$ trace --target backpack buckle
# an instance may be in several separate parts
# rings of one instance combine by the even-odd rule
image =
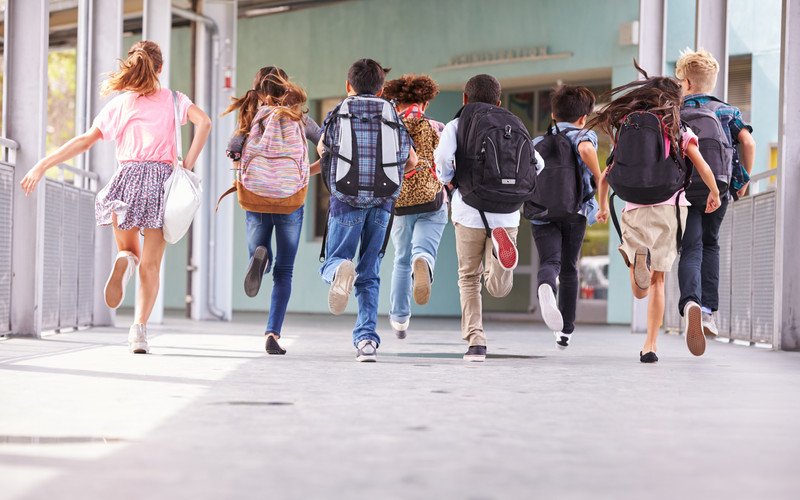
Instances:
[[[504,138],[510,139],[512,135],[512,129],[511,125],[506,125],[505,128]]]

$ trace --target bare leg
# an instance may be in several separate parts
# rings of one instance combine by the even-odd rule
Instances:
[[[139,268],[140,284],[137,295],[137,304],[134,324],[146,324],[152,311],[159,289],[160,268],[166,245],[161,228],[157,229],[144,229],[144,243]]]
[[[665,308],[664,272],[654,271],[651,274],[651,281],[648,306],[647,335],[642,352],[656,352],[656,342],[659,331],[662,324]]]
[[[118,251],[129,251],[135,255],[139,260],[141,257],[140,242],[138,229],[134,228],[126,230],[122,230],[118,228],[116,215],[112,215],[114,235]]]

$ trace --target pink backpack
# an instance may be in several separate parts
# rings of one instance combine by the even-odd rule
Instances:
[[[243,210],[264,213],[290,213],[304,205],[309,179],[309,165],[306,138],[302,122],[293,120],[284,114],[276,113],[274,107],[262,106],[254,119],[249,133],[245,141],[239,168],[232,188],[221,197],[236,191]]]

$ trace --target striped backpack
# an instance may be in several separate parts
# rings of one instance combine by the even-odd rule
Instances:
[[[329,114],[323,125],[323,143],[325,150],[321,160],[323,180],[333,196],[345,203],[358,208],[368,208],[380,206],[389,200],[393,202],[399,197],[405,164],[412,144],[411,138],[393,106],[390,102],[375,96],[360,95],[348,97]]]
[[[302,122],[294,120],[284,114],[275,112],[275,108],[270,106],[262,106],[255,117],[245,142],[233,187],[221,196],[219,200],[236,191],[240,207],[251,212],[285,214],[292,213],[304,204],[309,182],[309,164],[306,138]]]

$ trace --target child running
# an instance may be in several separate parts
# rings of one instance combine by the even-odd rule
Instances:
[[[176,153],[174,108],[176,99],[182,126],[189,119],[195,126],[194,138],[183,164],[186,169],[192,170],[212,127],[209,117],[183,94],[159,86],[159,75],[164,65],[161,50],[155,42],[145,40],[135,43],[120,66],[103,84],[103,94],[121,92],[106,104],[95,119],[91,128],[84,134],[74,138],[37,163],[21,182],[26,194],[32,192],[47,170],[88,150],[99,140],[113,140],[116,144],[116,155],[119,165],[110,182],[97,195],[95,209],[98,226],[112,225],[119,252],[104,290],[105,303],[114,310],[122,303],[126,285],[138,265],[140,281],[136,301],[134,324],[130,328],[128,337],[129,351],[135,354],[145,354],[149,352],[146,326],[158,293],[160,268],[166,244],[162,232],[164,208],[164,184],[175,167]],[[140,247],[140,232],[144,237],[144,244]]]
[[[325,182],[331,193],[329,213],[323,247],[321,276],[329,286],[329,309],[334,315],[343,314],[354,286],[358,303],[357,319],[353,333],[353,343],[356,348],[356,359],[361,362],[376,362],[380,339],[376,329],[380,283],[380,265],[388,239],[395,202],[399,194],[404,175],[415,167],[417,161],[408,132],[392,104],[381,98],[385,77],[388,70],[372,59],[360,59],[349,68],[345,87],[348,97],[331,111],[323,124],[323,134],[318,146]],[[353,261],[357,253],[359,257],[357,266]]]
[[[600,182],[600,169],[597,154],[597,134],[593,131],[584,129],[588,116],[594,109],[595,97],[588,88],[562,85],[551,93],[551,105],[553,122],[547,135],[538,137],[534,141],[535,147],[545,160],[547,168],[537,168],[537,182],[533,200],[525,205],[525,215],[531,222],[532,235],[539,255],[538,298],[543,319],[555,335],[557,348],[564,350],[569,346],[573,331],[579,287],[577,266],[587,225],[594,224],[599,205],[594,198],[595,188]],[[558,289],[558,302],[554,295]]]
[[[233,160],[237,176],[236,184],[229,192],[237,191],[240,204],[246,213],[247,236],[250,261],[244,282],[245,293],[250,297],[256,297],[265,273],[273,271],[273,286],[265,335],[265,349],[268,354],[283,355],[287,351],[278,345],[292,288],[293,269],[300,239],[309,176],[319,172],[318,162],[309,168],[307,139],[317,144],[320,135],[319,126],[305,114],[306,94],[302,88],[290,81],[286,73],[278,67],[268,66],[260,69],[254,79],[252,88],[241,98],[235,98],[224,114],[238,110],[238,127],[229,144],[227,154]],[[274,256],[272,249],[273,232],[275,236],[276,250]]]
[[[647,335],[639,357],[642,363],[658,362],[656,340],[663,319],[665,303],[664,274],[670,271],[680,246],[681,229],[685,224],[688,203],[684,191],[690,174],[684,162],[689,159],[710,191],[704,208],[708,214],[720,207],[719,191],[712,172],[699,151],[697,136],[689,129],[682,126],[680,115],[681,87],[676,79],[660,76],[648,77],[645,71],[635,64],[643,79],[612,89],[609,95],[617,97],[588,122],[587,128],[601,128],[614,142],[613,157],[601,180],[599,188],[600,209],[597,220],[605,223],[609,214],[609,201],[606,197],[610,185],[626,203],[619,230],[621,237],[620,252],[630,270],[631,287],[635,298],[648,297]],[[612,207],[611,215],[617,227],[616,217]]]
[[[686,338],[695,340],[688,346],[694,355],[702,355],[705,350],[705,337],[699,332],[714,336],[719,332],[713,315],[719,305],[719,231],[731,197],[744,196],[755,157],[755,142],[751,134],[753,128],[743,121],[739,109],[724,102],[710,94],[716,85],[720,65],[708,51],[694,51],[686,49],[676,63],[676,75],[680,80],[683,96],[682,118],[697,132],[701,140],[700,150],[711,167],[721,192],[721,206],[712,213],[706,213],[700,204],[709,192],[696,175],[686,195],[692,204],[688,209],[686,225],[682,241],[682,249],[679,265],[679,281],[681,294],[678,311],[684,316],[687,332]],[[739,162],[739,149],[743,160]],[[707,143],[712,149],[704,148]]]
[[[513,287],[513,270],[517,264],[516,239],[520,216],[519,209],[531,196],[535,179],[535,166],[543,161],[533,148],[530,136],[521,121],[508,111],[500,107],[501,88],[498,80],[486,73],[471,78],[465,85],[463,97],[464,106],[452,121],[446,125],[434,154],[438,178],[444,183],[453,182],[455,188],[452,193],[452,218],[455,228],[460,298],[462,313],[461,326],[463,339],[469,344],[463,360],[474,362],[485,362],[487,349],[482,317],[481,277],[492,297],[506,297]]]
[[[429,301],[437,252],[444,228],[448,220],[446,194],[436,174],[433,155],[444,125],[426,116],[425,112],[430,102],[439,92],[438,84],[428,76],[422,75],[405,75],[400,78],[386,82],[382,97],[396,102],[397,110],[414,142],[414,148],[418,157],[418,164],[413,171],[406,173],[395,208],[395,216],[391,234],[395,252],[390,299],[390,324],[398,339],[404,339],[410,323],[410,305],[412,293],[416,304],[424,305]]]

